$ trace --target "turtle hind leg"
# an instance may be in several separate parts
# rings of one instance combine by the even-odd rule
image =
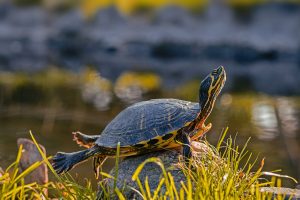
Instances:
[[[74,132],[72,133],[73,135],[73,140],[80,146],[87,148],[92,148],[90,147],[94,146],[95,142],[98,138],[100,136],[95,136],[87,135],[77,131],[78,132]]]
[[[59,174],[64,173],[70,170],[76,165],[92,156],[100,152],[98,146],[94,146],[94,147],[81,151],[71,153],[59,152],[52,158],[52,165],[55,171]]]

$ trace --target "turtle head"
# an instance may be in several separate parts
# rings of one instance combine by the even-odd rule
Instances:
[[[199,99],[200,111],[199,118],[200,122],[204,122],[206,119],[210,114],[213,108],[216,99],[223,87],[226,80],[226,75],[225,70],[223,66],[221,66],[216,69],[213,70],[201,83],[199,91]]]

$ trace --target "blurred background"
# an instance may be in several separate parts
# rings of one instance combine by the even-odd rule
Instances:
[[[224,128],[229,127],[229,134],[236,137],[237,144],[243,145],[250,136],[249,151],[254,152],[253,159],[258,155],[260,160],[265,157],[265,170],[282,170],[282,174],[290,175],[300,181],[300,12],[300,1],[243,0],[92,0],[0,0],[0,165],[5,168],[14,160],[17,152],[16,139],[22,137],[29,137],[29,129],[33,132],[38,141],[46,147],[48,155],[52,155],[58,151],[76,151],[80,149],[72,140],[71,132],[77,130],[89,134],[99,134],[110,120],[122,110],[133,103],[153,98],[177,98],[198,102],[198,90],[200,81],[213,69],[220,65],[224,65],[227,72],[227,82],[208,121],[213,123],[213,129],[206,135],[209,142],[215,144]],[[88,163],[77,167],[71,173],[80,173],[79,178],[93,177],[92,165]],[[111,167],[112,162],[108,161],[105,166],[107,171]],[[286,185],[295,186],[293,182],[287,181]]]

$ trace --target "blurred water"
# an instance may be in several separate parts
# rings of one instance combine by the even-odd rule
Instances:
[[[208,121],[213,122],[213,128],[207,135],[208,140],[215,145],[223,128],[229,127],[229,134],[235,136],[237,133],[237,140],[238,144],[243,145],[248,138],[252,138],[248,149],[255,154],[260,154],[260,158],[266,157],[265,166],[265,170],[269,170],[282,169],[284,174],[288,174],[300,180],[300,123],[300,99],[297,97],[273,97],[262,95],[252,95],[248,94],[238,95],[233,95],[225,93],[219,98],[213,111]],[[35,106],[12,106],[0,107],[0,163],[2,167],[6,167],[14,160],[17,151],[16,146],[16,140],[20,137],[29,137],[29,129],[33,132],[38,141],[46,147],[48,155],[52,155],[58,151],[76,151],[80,149],[72,140],[71,132],[78,130],[88,134],[98,134],[114,116],[128,105],[121,100],[115,100],[111,107],[104,110],[81,109],[71,108],[67,109],[61,108],[46,108]],[[78,166],[71,173],[79,173],[81,178],[86,177],[93,178],[92,163],[88,162]],[[105,165],[104,169],[108,171],[114,162],[108,161]],[[163,92],[162,97],[172,97],[172,95]],[[155,95],[148,95],[146,98],[158,97]]]

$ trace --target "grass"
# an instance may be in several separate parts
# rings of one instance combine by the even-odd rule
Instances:
[[[180,168],[186,177],[186,181],[181,181],[178,187],[174,181],[174,178],[159,158],[149,158],[139,165],[132,176],[132,180],[137,182],[138,188],[128,188],[144,199],[196,199],[214,199],[218,200],[225,199],[272,199],[273,195],[259,192],[261,187],[270,186],[280,186],[281,182],[281,178],[291,178],[287,176],[281,176],[272,172],[263,172],[264,158],[259,163],[257,158],[253,160],[253,155],[247,151],[247,143],[241,148],[235,144],[235,138],[229,137],[226,139],[227,128],[221,136],[217,145],[213,146],[206,141],[202,141],[208,148],[206,153],[196,153],[191,160],[189,168],[180,161],[176,167]],[[85,185],[79,185],[71,175],[67,174],[60,176],[53,170],[48,158],[39,148],[44,160],[35,163],[25,171],[19,173],[18,165],[22,154],[22,146],[21,146],[16,157],[16,161],[7,168],[0,177],[0,200],[13,199],[51,199],[55,197],[66,199],[96,199],[97,195],[96,190],[92,188],[91,183],[88,179]],[[126,199],[124,192],[124,188],[117,188],[116,181],[118,177],[118,172],[114,176],[101,172],[102,176],[107,178],[99,182],[101,199],[110,199],[115,196],[121,199]],[[54,175],[55,179],[45,185],[39,185],[36,183],[25,183],[24,178],[28,174],[43,163],[46,163],[51,171]],[[155,163],[161,168],[162,172],[161,179],[156,189],[151,190],[149,184],[149,178],[143,180],[138,177],[146,163]],[[108,179],[112,179],[114,184],[111,188],[106,184]],[[265,173],[272,176],[271,180],[262,177]],[[33,141],[39,149],[37,142],[30,132]],[[117,153],[116,166],[118,166],[119,159],[119,153]],[[278,195],[277,199],[284,199]],[[49,194],[44,193],[46,188]],[[257,170],[255,168],[256,164],[258,164]]]
[[[149,0],[90,0],[88,1],[82,1],[80,5],[81,8],[86,16],[90,16],[94,14],[100,9],[104,8],[111,5],[115,5],[122,13],[129,14],[145,11],[158,9],[165,6],[169,5],[173,5],[180,6],[187,9],[192,11],[196,11],[201,9],[205,7],[208,3],[208,1],[206,0],[171,0],[173,1],[167,0],[159,0],[155,1]]]
[[[85,16],[93,16],[100,8],[100,10],[111,5],[115,5],[122,13],[129,14],[137,13],[145,11],[151,11],[156,10],[169,5],[174,5],[179,6],[186,9],[190,11],[198,12],[204,10],[209,4],[209,0],[158,0],[154,1],[150,0],[90,0],[88,1],[81,1],[80,6]],[[277,2],[278,3],[288,3],[297,5],[300,1],[298,0],[280,0],[276,1],[272,0],[225,0],[224,3],[233,8],[250,8],[255,6],[264,4]]]

